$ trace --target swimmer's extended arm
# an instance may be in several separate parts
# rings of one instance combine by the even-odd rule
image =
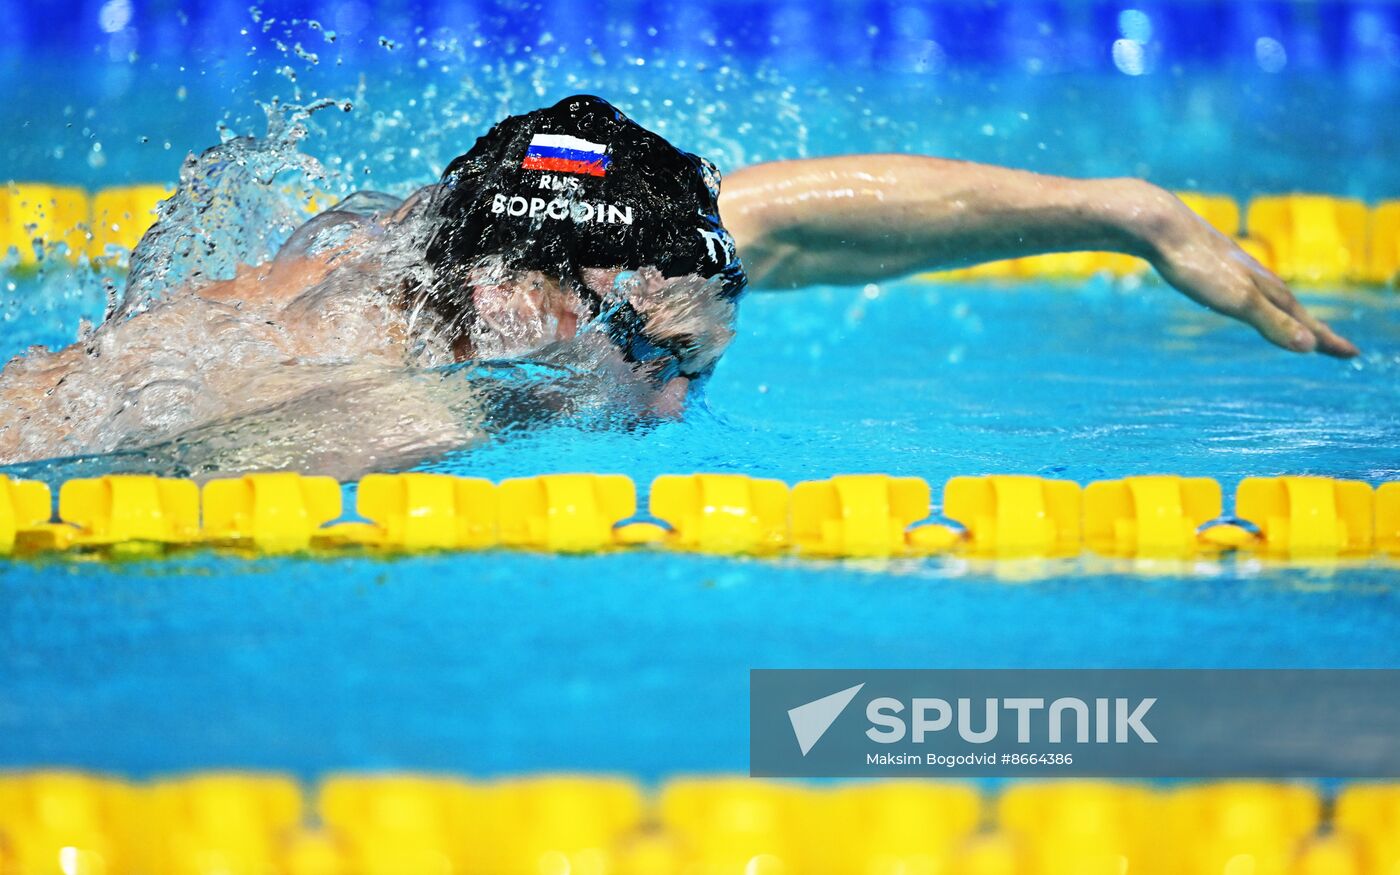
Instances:
[[[720,208],[756,288],[789,289],[812,284],[864,283],[913,273],[1049,252],[1112,251],[1143,257],[1172,285],[1199,303],[1250,324],[1274,344],[1299,352],[1318,351],[1343,358],[1358,354],[1355,347],[1305,310],[1282,282],[1168,192],[1137,179],[1076,180],[992,166],[907,155],[865,155],[777,162],[744,168],[725,177]]]

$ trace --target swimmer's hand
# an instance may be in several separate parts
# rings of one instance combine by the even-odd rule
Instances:
[[[725,181],[719,205],[755,288],[790,289],[808,285],[865,283],[928,271],[1051,252],[1110,251],[1139,256],[1152,264],[1170,284],[1201,304],[1252,325],[1270,341],[1286,349],[1351,358],[1359,351],[1300,305],[1282,282],[1166,191],[1137,179],[1084,180],[1055,177],[995,166],[909,155],[857,155],[758,164],[732,173]]]
[[[1143,237],[1151,244],[1147,259],[1172,286],[1201,304],[1253,326],[1264,337],[1280,347],[1302,353],[1315,351],[1341,358],[1352,358],[1360,353],[1356,347],[1307,310],[1298,301],[1283,281],[1171,194],[1143,183],[1143,201],[1147,206]]]

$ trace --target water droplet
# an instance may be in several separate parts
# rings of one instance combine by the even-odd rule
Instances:
[[[1271,37],[1261,37],[1256,40],[1255,47],[1256,61],[1261,70],[1267,73],[1278,73],[1286,66],[1288,58],[1286,49],[1280,41]]]

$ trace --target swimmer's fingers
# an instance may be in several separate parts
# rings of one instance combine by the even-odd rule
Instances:
[[[1301,353],[1313,351],[1318,344],[1314,333],[1294,317],[1274,303],[1255,280],[1252,265],[1226,256],[1225,252],[1212,248],[1204,250],[1206,257],[1201,257],[1201,250],[1187,250],[1189,257],[1168,257],[1156,266],[1158,271],[1177,289],[1199,303],[1252,326],[1269,341],[1282,348]]]
[[[1256,284],[1252,284],[1247,290],[1231,296],[1229,300],[1215,303],[1214,307],[1227,315],[1251,325],[1269,341],[1282,348],[1301,353],[1313,352],[1317,347],[1318,342],[1314,332],[1272,301]]]
[[[1282,310],[1306,327],[1314,335],[1316,351],[1338,358],[1351,358],[1359,354],[1358,348],[1305,308],[1279,278],[1261,266],[1252,272],[1255,284],[1274,306]]]
[[[1222,235],[1210,230],[1207,236],[1186,234],[1186,243],[1167,249],[1154,266],[1176,288],[1200,303],[1252,326],[1269,341],[1282,348],[1301,353],[1316,351],[1342,358],[1358,355],[1357,349],[1301,305],[1282,281]]]
[[[1271,342],[1283,348],[1302,353],[1315,351],[1344,359],[1359,354],[1356,347],[1303,307],[1280,279],[1238,246],[1233,240],[1215,230],[1175,199],[1157,236],[1157,254],[1152,263],[1168,282],[1195,301],[1251,325]]]

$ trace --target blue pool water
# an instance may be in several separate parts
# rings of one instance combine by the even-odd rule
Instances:
[[[886,569],[828,564],[767,563],[671,556],[567,558],[486,555],[377,562],[292,560],[228,565],[205,559],[160,566],[9,568],[3,575],[4,682],[0,696],[0,764],[65,763],[143,774],[224,764],[290,769],[310,775],[340,767],[414,767],[478,774],[564,768],[623,771],[647,778],[687,770],[741,770],[747,768],[748,669],[756,667],[1171,667],[1392,666],[1397,656],[1397,596],[1384,575],[1286,573],[1212,578],[1074,574],[1021,585],[923,563]]]
[[[0,563],[0,766],[56,762],[137,774],[219,765],[265,766],[315,774],[330,768],[392,766],[489,773],[572,767],[647,775],[746,767],[747,670],[757,667],[1394,666],[1400,658],[1396,566],[1382,561],[1281,569],[1245,561],[1183,566],[1133,566],[1092,560],[984,565],[951,558],[881,564],[635,554],[569,558],[492,552],[484,555],[238,561],[206,555],[146,563]],[[663,22],[656,35],[612,21],[595,41],[577,28],[530,41],[417,45],[413,21],[382,24],[390,49],[368,23],[333,47],[296,25],[316,65],[279,50],[238,12],[227,25],[255,30],[245,53],[172,55],[143,30],[135,60],[110,44],[76,62],[1,63],[4,174],[90,186],[173,179],[180,157],[217,139],[217,122],[236,132],[262,132],[256,99],[351,98],[355,110],[319,112],[306,151],[323,159],[331,192],[371,186],[400,192],[427,181],[495,117],[594,90],[682,144],[732,167],[756,160],[860,150],[912,150],[1081,175],[1144,174],[1166,185],[1246,195],[1299,188],[1376,199],[1400,195],[1398,70],[1383,52],[1365,63],[1320,62],[1299,42],[1284,69],[1161,50],[1141,77],[1104,63],[1118,14],[1111,10],[1090,64],[1071,63],[1031,38],[993,64],[979,64],[913,30],[883,39],[857,12],[843,33],[852,68],[795,48],[683,41],[684,21]],[[1355,363],[1287,355],[1159,285],[1095,281],[1003,287],[913,281],[748,297],[741,307],[738,338],[686,420],[631,430],[563,424],[512,433],[430,464],[430,469],[495,478],[571,470],[626,472],[643,487],[660,472],[733,471],[794,481],[853,471],[924,476],[937,488],[951,475],[1020,472],[1081,480],[1161,472],[1218,477],[1229,489],[1244,475],[1307,473],[1381,481],[1400,474],[1400,309],[1392,291],[1309,289],[1305,298],[1365,351]],[[101,286],[84,272],[51,268],[44,277],[5,277],[0,356],[73,340],[80,317],[101,313]],[[18,473],[53,481],[104,466],[30,465]],[[881,34],[914,25],[885,10]],[[1382,36],[1400,28],[1382,9]]]

